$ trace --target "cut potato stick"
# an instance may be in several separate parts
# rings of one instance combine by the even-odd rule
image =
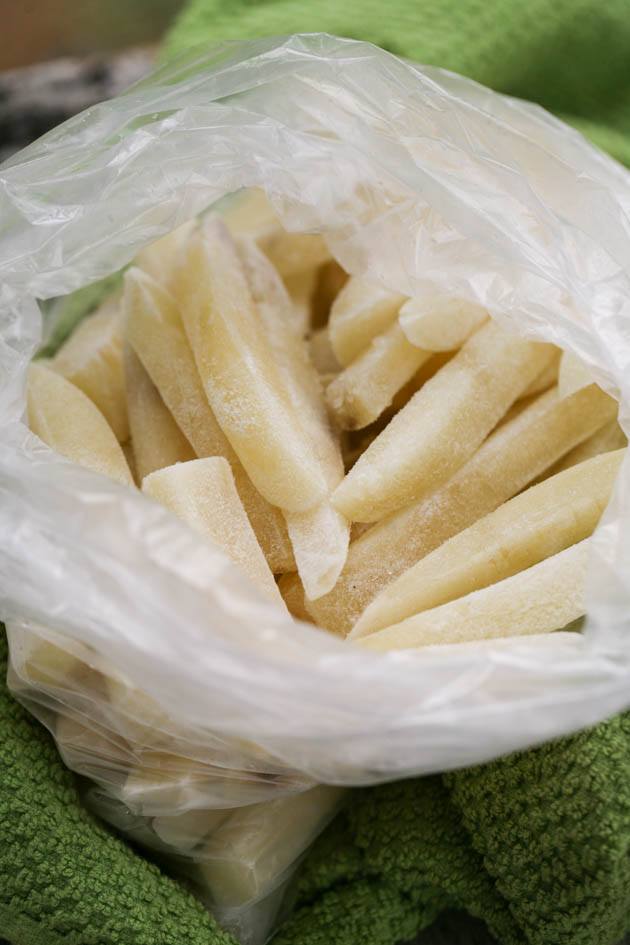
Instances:
[[[313,297],[311,327],[316,330],[327,325],[333,303],[348,280],[349,276],[337,261],[333,259],[318,268],[315,291]]]
[[[520,399],[531,397],[543,392],[557,383],[561,354],[559,348],[553,356],[548,364],[523,392]]]
[[[88,396],[98,408],[121,443],[128,439],[129,434],[122,359],[123,335],[123,315],[120,295],[117,293],[104,302],[97,311],[83,320],[55,356],[48,362],[50,367],[66,378]]]
[[[302,335],[306,336],[312,324],[313,301],[317,283],[317,269],[311,269],[285,277],[284,282],[292,303],[293,319],[296,327]]]
[[[558,387],[561,396],[566,396],[571,393],[594,382],[591,374],[589,370],[579,358],[567,352],[563,352],[560,362],[558,378]]]
[[[401,306],[405,300],[405,296],[389,291],[379,284],[356,276],[351,276],[339,293],[333,303],[330,311],[329,326],[331,345],[339,363],[344,366],[350,364],[369,344],[374,337],[384,331],[392,324]]]
[[[468,460],[511,405],[551,359],[553,351],[550,346],[521,340],[505,332],[498,324],[491,322],[482,327],[464,346],[453,359],[418,391],[358,460],[333,495],[333,505],[351,521],[376,521],[438,488]]]
[[[424,611],[397,624],[356,640],[357,644],[378,651],[415,648],[438,644],[449,644],[506,637],[548,633],[562,629],[585,613],[585,584],[589,547],[588,538],[517,574],[436,608]]]
[[[234,237],[251,237],[272,262],[282,278],[316,268],[330,260],[331,255],[322,236],[318,234],[292,233],[285,230],[280,223],[263,190],[252,188],[234,199],[222,215],[223,220]]]
[[[328,329],[325,327],[314,332],[309,339],[309,348],[311,360],[319,374],[325,376],[338,374],[340,366],[332,349],[329,336]]]
[[[327,388],[326,397],[329,407],[342,429],[361,429],[377,419],[391,404],[396,394],[412,379],[419,369],[431,356],[431,352],[425,351],[409,343],[399,325],[396,321],[389,329],[373,338],[368,347],[337,376]]]
[[[480,306],[462,299],[435,296],[431,298],[412,298],[403,304],[399,313],[399,323],[404,334],[410,343],[422,349],[432,352],[450,351],[461,347],[467,340],[488,318],[488,312]]]
[[[138,486],[141,481],[138,476],[136,460],[135,454],[132,441],[129,439],[120,445],[121,447],[134,482]]]
[[[113,432],[102,414],[91,400],[77,387],[61,375],[36,362],[29,367],[27,395],[29,425],[31,430],[53,449],[75,463],[128,485],[134,486],[133,478],[120,445]]]
[[[252,483],[219,425],[208,403],[184,329],[179,310],[172,296],[160,287],[156,281],[137,269],[130,269],[125,276],[124,302],[127,321],[127,337],[176,422],[200,458],[217,455],[223,456],[230,462],[238,491],[258,540],[273,571],[277,573],[291,570],[295,564],[285,523],[281,513],[263,498]]]
[[[547,391],[492,433],[472,458],[453,477],[434,493],[376,524],[350,546],[346,564],[335,587],[330,593],[314,602],[307,602],[307,608],[318,623],[334,632],[347,634],[365,608],[383,588],[416,562],[453,536],[515,495],[566,452],[587,438],[616,415],[617,404],[594,384],[560,401],[554,389]]]
[[[200,843],[211,835],[230,815],[230,811],[224,809],[210,810],[201,810],[193,809],[176,814],[164,815],[153,818],[151,825],[152,830],[162,842],[172,847],[179,853],[191,851]]]
[[[329,496],[343,478],[344,468],[339,439],[330,426],[323,397],[320,380],[310,360],[307,344],[291,324],[290,301],[282,282],[272,264],[251,242],[241,242],[238,247],[248,283],[291,409],[293,427],[303,429],[310,450],[313,464],[319,469],[326,486],[326,493],[321,502],[304,512],[284,511],[296,562],[307,596],[314,599],[329,591],[334,585],[346,559],[350,528],[349,523],[330,505]]]
[[[627,439],[617,420],[612,420],[586,440],[570,451],[547,471],[547,476],[553,475],[596,456],[620,449],[627,445]]]
[[[172,292],[174,288],[174,277],[180,255],[197,227],[197,219],[192,219],[145,248],[135,258],[134,265],[149,275],[164,288]]]
[[[199,852],[200,868],[204,879],[210,889],[213,900],[220,907],[237,906],[263,897],[271,891],[275,882],[309,845],[335,813],[343,797],[344,789],[321,785],[303,793],[235,810],[227,820],[214,832],[205,848]]]
[[[289,611],[295,618],[306,622],[313,623],[313,619],[306,609],[305,605],[304,590],[297,574],[293,572],[281,576],[278,582],[278,588]]]
[[[265,596],[274,601],[284,604],[270,569],[250,524],[236,489],[230,465],[224,457],[210,457],[177,464],[154,472],[143,480],[142,492],[164,505],[196,531],[208,537],[219,546]]]
[[[584,462],[524,491],[443,544],[405,572],[381,592],[360,617],[350,635],[353,640],[397,623],[415,614],[438,606],[516,574],[590,536],[595,528],[608,501],[625,451],[619,450]]]
[[[287,511],[302,512],[314,507],[326,495],[326,483],[312,457],[308,442],[301,428],[295,425],[273,352],[251,294],[236,245],[219,218],[205,220],[202,234],[192,240],[179,272],[178,293],[184,323],[207,398],[220,425],[255,486],[269,502]]]
[[[195,453],[191,445],[179,428],[141,362],[130,345],[126,345],[124,356],[125,374],[129,420],[132,436],[134,457],[137,475],[140,482],[152,472],[178,463],[194,459]]]

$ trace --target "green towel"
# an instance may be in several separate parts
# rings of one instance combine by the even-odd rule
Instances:
[[[620,716],[590,731],[538,749],[443,777],[434,776],[352,793],[350,803],[315,846],[298,878],[295,907],[278,934],[275,945],[391,945],[411,938],[446,908],[458,908],[482,919],[503,945],[615,945],[630,923],[630,716]],[[228,945],[231,941],[181,886],[166,876],[82,809],[73,776],[64,768],[47,733],[0,687],[0,933],[14,945]],[[0,635],[0,679],[6,673],[6,640]]]
[[[267,0],[258,3],[251,0],[191,0],[168,36],[164,52],[168,56],[200,43],[300,32],[325,32],[370,41],[404,57],[456,71],[505,93],[535,101],[564,118],[621,161],[630,165],[630,0],[389,0]]]
[[[481,918],[504,945],[613,945],[630,926],[630,720],[623,715],[571,739],[446,777],[431,777],[353,793],[349,809],[334,822],[307,859],[296,887],[294,908],[279,931],[275,945],[390,945],[411,938],[447,907]],[[321,0],[232,0],[231,4],[197,0],[182,15],[165,46],[169,54],[201,42],[296,31],[323,30],[376,42],[401,55],[453,69],[510,94],[536,100],[574,124],[617,157],[630,165],[630,0],[420,0],[383,3]],[[73,776],[64,770],[48,735],[15,704],[0,685],[0,935],[15,945],[226,945],[230,941],[185,890],[82,810]],[[5,642],[0,637],[0,678],[4,677]]]

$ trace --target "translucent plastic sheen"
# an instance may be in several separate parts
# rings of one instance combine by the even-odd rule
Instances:
[[[197,757],[211,750],[250,804],[304,787],[310,779],[342,785],[359,785],[479,762],[594,722],[628,705],[630,688],[630,465],[622,466],[615,494],[592,543],[584,633],[378,655],[291,619],[247,584],[223,554],[139,493],[65,461],[29,433],[24,422],[26,367],[43,333],[36,300],[62,295],[119,269],[142,248],[220,198],[244,186],[262,186],[288,229],[321,233],[344,268],[407,296],[426,286],[478,305],[528,339],[551,341],[580,357],[604,389],[621,399],[621,425],[630,432],[630,177],[621,167],[537,107],[500,96],[455,75],[406,63],[370,45],[320,35],[226,45],[164,68],[123,95],[70,120],[1,167],[0,176],[0,614],[9,622],[14,653],[24,627],[87,644],[147,693],[158,719],[190,735]],[[256,787],[255,772],[277,775]]]

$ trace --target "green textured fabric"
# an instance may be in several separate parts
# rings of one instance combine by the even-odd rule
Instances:
[[[336,819],[311,852],[297,882],[295,907],[277,935],[275,945],[393,945],[410,939],[446,909],[459,909],[481,919],[503,945],[615,945],[630,924],[630,716],[619,716],[585,733],[473,769],[354,792],[345,812]],[[234,945],[189,894],[82,809],[72,775],[65,770],[46,731],[10,698],[3,681],[0,690],[0,935],[18,945]],[[6,641],[0,635],[0,680],[6,673]]]
[[[308,857],[297,884],[295,908],[278,933],[275,945],[391,945],[411,938],[445,909],[459,909],[482,919],[503,945],[614,945],[630,925],[630,721],[624,715],[570,739],[471,770],[354,793],[347,811],[336,819]],[[537,101],[568,120],[619,159],[630,164],[630,0],[605,0],[396,0],[385,5],[374,0],[261,0],[193,0],[177,22],[165,46],[168,55],[203,42],[302,31],[326,31],[372,41],[398,54],[459,71],[504,92]],[[187,892],[82,810],[72,776],[65,771],[46,732],[13,702],[0,681],[0,935],[13,945],[223,945],[231,943]],[[60,337],[77,319],[72,305],[60,320]],[[5,643],[0,633],[0,680],[4,677]]]
[[[317,843],[299,879],[296,909],[280,931],[274,945],[389,945],[412,938],[444,908],[457,908],[482,919],[502,945],[615,945],[630,926],[630,719],[625,715],[558,743],[446,776],[414,780],[360,792],[350,808]]]
[[[4,683],[6,672],[6,640],[0,624],[0,837],[0,933],[14,945],[219,945],[233,945],[233,940],[219,929],[209,915],[185,889],[139,855],[82,808],[72,775],[65,769],[48,734],[10,696]]]
[[[325,32],[370,41],[402,56],[462,73],[502,92],[536,101],[573,124],[600,146],[630,166],[630,0],[406,0],[344,0],[265,0],[261,3],[250,0],[190,0],[166,41],[165,54],[170,56],[200,43],[300,32]]]

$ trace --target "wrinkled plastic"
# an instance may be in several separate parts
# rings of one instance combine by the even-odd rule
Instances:
[[[569,128],[534,106],[497,95],[453,74],[405,63],[370,45],[321,35],[226,45],[166,67],[121,96],[70,120],[2,166],[0,179],[0,613],[10,626],[13,688],[52,726],[59,703],[101,735],[116,728],[105,704],[29,678],[25,662],[38,639],[81,651],[87,665],[101,662],[144,691],[160,713],[153,728],[131,703],[122,717],[130,729],[106,768],[84,748],[64,749],[68,763],[97,781],[138,817],[157,817],[201,808],[260,803],[303,790],[314,782],[358,785],[473,764],[598,721],[630,702],[630,465],[625,461],[613,499],[593,542],[584,632],[374,655],[292,620],[254,591],[224,556],[147,498],[65,461],[32,436],[23,423],[25,370],[43,334],[37,300],[60,296],[116,271],[146,245],[220,198],[245,186],[263,186],[288,229],[322,232],[343,267],[405,295],[447,294],[479,305],[526,337],[550,341],[581,357],[601,385],[621,401],[620,422],[630,433],[630,176]],[[204,767],[201,790],[195,777],[178,799],[124,793],[135,722],[141,726],[143,750],[164,751],[165,743]]]

